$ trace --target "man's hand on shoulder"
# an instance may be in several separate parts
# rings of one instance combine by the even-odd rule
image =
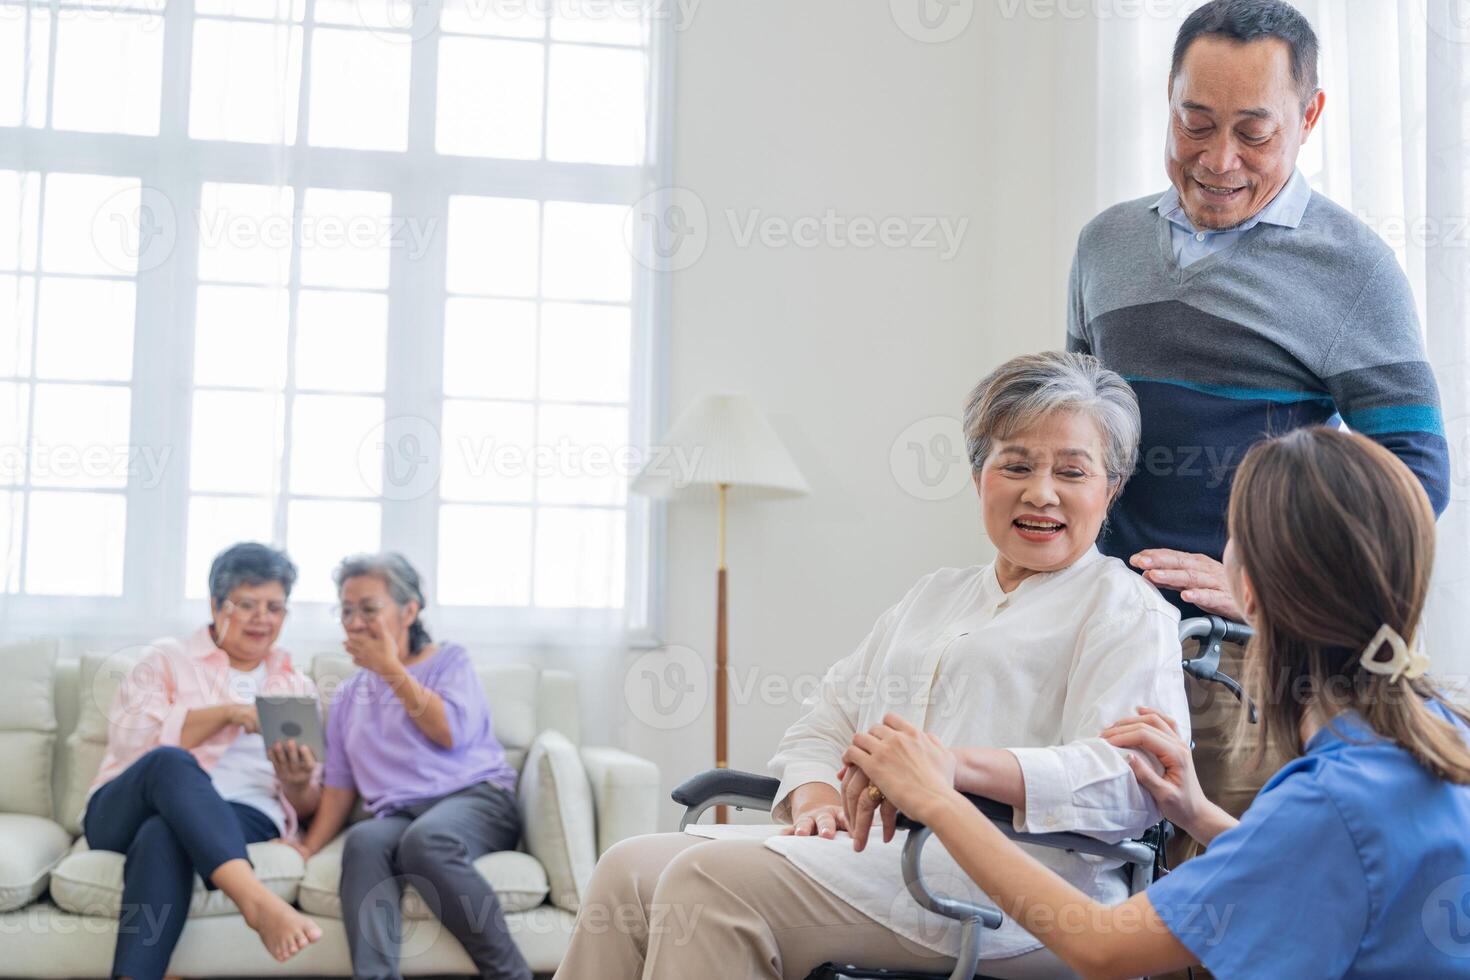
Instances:
[[[1225,569],[1222,563],[1208,556],[1166,549],[1146,549],[1130,557],[1130,565],[1142,570],[1145,578],[1160,588],[1180,591],[1182,599],[1208,612],[1242,623],[1244,618],[1231,592]]]

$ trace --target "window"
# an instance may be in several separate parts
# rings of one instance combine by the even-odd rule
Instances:
[[[662,158],[649,138],[667,128],[653,116],[667,29],[658,5],[555,0],[198,0],[165,10],[162,0],[0,2],[0,169],[0,298],[0,573],[10,622],[56,631],[56,616],[109,633],[183,628],[199,620],[210,560],[227,543],[254,538],[286,546],[301,569],[292,624],[325,634],[333,565],[349,551],[403,550],[424,575],[435,621],[467,638],[647,627],[650,509],[625,491],[649,435],[656,282],[623,239],[631,205],[661,183]]]

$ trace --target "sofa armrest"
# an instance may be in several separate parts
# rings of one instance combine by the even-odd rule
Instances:
[[[656,832],[660,789],[660,771],[655,763],[622,750],[609,747],[582,747],[581,758],[592,790],[597,818],[597,850],[599,857],[614,844],[624,838]]]

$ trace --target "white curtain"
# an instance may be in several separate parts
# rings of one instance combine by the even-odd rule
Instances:
[[[1327,98],[1325,118],[1303,151],[1299,165],[1316,189],[1361,216],[1394,248],[1414,287],[1431,363],[1438,377],[1452,462],[1452,503],[1439,522],[1440,543],[1426,639],[1437,676],[1466,695],[1470,686],[1470,459],[1470,192],[1470,3],[1465,0],[1294,0],[1315,27],[1322,44],[1321,76]],[[1061,228],[1069,259],[1072,236],[1090,216],[1110,204],[1164,190],[1167,180],[1163,168],[1167,76],[1175,31],[1198,2],[1178,3],[1170,16],[1139,16],[1135,5],[1099,0],[1095,16],[1073,26],[1062,44],[1062,92],[1093,92],[1092,111],[1063,113],[1067,145],[1079,147],[1078,174],[1093,173],[1096,179],[1072,182],[1062,197]],[[1162,4],[1143,5],[1156,13]]]

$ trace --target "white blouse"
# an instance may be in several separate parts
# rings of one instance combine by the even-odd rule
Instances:
[[[781,780],[773,816],[790,822],[789,793],[801,784],[817,781],[840,787],[835,774],[852,736],[894,711],[951,746],[1008,747],[1025,775],[1025,806],[1016,808],[1015,828],[1029,832],[1076,831],[1111,843],[1139,835],[1160,818],[1152,799],[1137,783],[1122,753],[1096,736],[1105,726],[1147,704],[1173,716],[1188,739],[1189,716],[1180,664],[1177,611],[1149,584],[1120,561],[1093,550],[1064,570],[1030,576],[1008,594],[1001,591],[992,565],[938,571],[922,578],[899,603],[884,613],[858,650],[829,669],[808,712],[786,732],[768,766]],[[689,827],[689,832],[712,837],[760,835],[807,875],[871,918],[926,949],[952,957],[959,953],[958,924],[922,910],[906,892],[900,872],[901,833],[885,846],[878,826],[863,853],[853,852],[850,838],[772,836],[774,828]],[[1027,851],[1097,900],[1113,904],[1127,897],[1127,883],[1115,862],[1029,846]],[[927,879],[939,893],[988,902],[936,839],[923,852]],[[1005,922],[982,938],[981,955],[987,959],[1018,955],[1041,945],[1003,910]]]

